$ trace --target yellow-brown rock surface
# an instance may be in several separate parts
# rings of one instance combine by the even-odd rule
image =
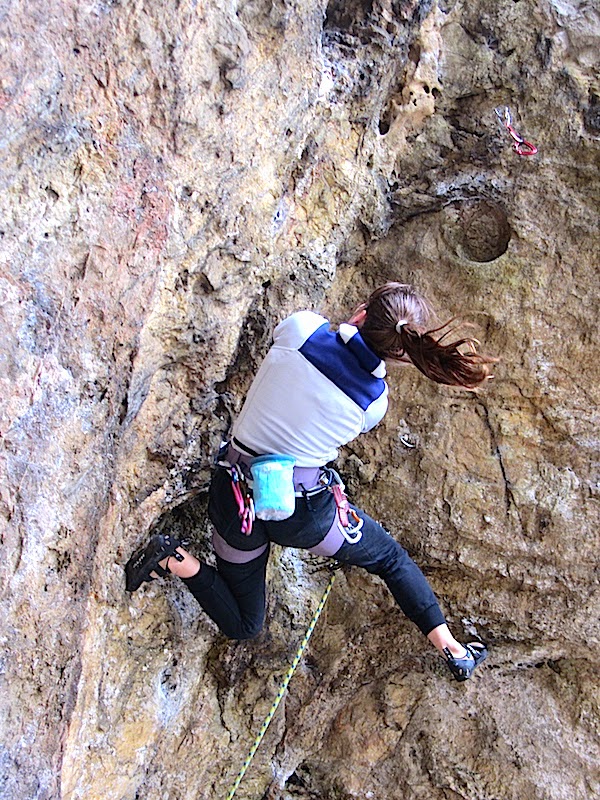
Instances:
[[[598,535],[599,463],[598,246],[600,109],[598,4],[587,0],[421,0],[230,0],[29,0],[6,0],[0,14],[3,66],[0,84],[0,193],[1,687],[0,793],[11,800],[190,800],[225,798],[285,674],[327,580],[299,552],[276,550],[271,561],[268,626],[254,642],[228,643],[177,581],[158,583],[127,596],[122,565],[160,520],[191,537],[193,552],[210,557],[205,495],[214,451],[238,408],[277,322],[297,307],[321,309],[338,321],[382,279],[413,281],[434,301],[442,322],[457,313],[473,323],[487,350],[501,357],[493,383],[478,395],[437,386],[408,369],[391,372],[391,410],[379,428],[347,448],[339,461],[355,500],[384,522],[424,567],[457,634],[489,641],[492,655],[469,684],[452,683],[442,662],[403,617],[380,581],[357,571],[340,574],[305,657],[236,796],[243,800],[262,798],[384,798],[392,800],[586,800],[600,796]],[[518,156],[493,110],[510,106],[516,130],[540,148],[536,157]]]

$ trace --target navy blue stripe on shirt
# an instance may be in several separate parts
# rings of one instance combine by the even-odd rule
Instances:
[[[360,338],[360,343],[366,352],[360,354],[373,357],[365,359],[359,357],[358,349],[360,346],[358,340],[351,349],[336,333],[329,330],[329,324],[324,322],[304,343],[298,350],[308,361],[350,398],[364,411],[379,397],[384,393],[386,384],[384,380],[373,376],[360,362],[373,360],[373,370],[381,362],[367,347]],[[357,333],[350,341],[358,338],[361,334]]]

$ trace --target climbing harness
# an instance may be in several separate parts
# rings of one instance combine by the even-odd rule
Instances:
[[[345,486],[338,472],[330,467],[316,468],[295,467],[293,457],[278,455],[253,456],[243,461],[237,461],[231,456],[228,442],[223,442],[216,458],[216,464],[227,470],[231,478],[232,491],[237,505],[242,534],[250,535],[255,518],[277,520],[286,519],[294,513],[296,497],[303,497],[310,508],[311,498],[326,490],[332,492],[336,506],[340,532],[348,543],[355,544],[361,539],[364,522],[351,506],[345,493]],[[233,442],[249,451],[250,449],[238,442]],[[311,488],[305,488],[304,479]],[[320,478],[313,472],[320,473]]]
[[[320,602],[315,611],[308,628],[301,642],[295,657],[286,673],[280,688],[275,699],[245,760],[225,800],[232,800],[270,724],[284,695],[288,685],[304,653],[315,626],[328,598],[335,579],[335,574],[333,570]]]
[[[518,155],[525,156],[532,156],[538,153],[538,147],[529,142],[519,135],[512,124],[512,116],[509,108],[505,106],[495,108],[495,112],[499,120],[504,126],[513,140],[513,149]]]

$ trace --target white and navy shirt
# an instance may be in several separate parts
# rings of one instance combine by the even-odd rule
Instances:
[[[384,416],[388,402],[385,365],[364,342],[357,327],[347,324],[340,325],[338,333],[331,331],[328,320],[312,311],[301,311],[290,316],[278,325],[274,333],[274,342],[252,384],[241,412],[233,427],[233,437],[251,450],[261,454],[273,453],[295,456],[297,466],[310,467],[321,466],[337,457],[338,448],[375,426]]]

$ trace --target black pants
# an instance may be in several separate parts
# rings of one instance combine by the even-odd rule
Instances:
[[[203,563],[199,574],[184,581],[197,601],[226,636],[235,639],[246,639],[257,635],[263,626],[265,611],[265,578],[270,542],[291,547],[308,549],[320,543],[331,526],[337,513],[334,498],[330,492],[325,491],[309,499],[297,498],[295,513],[289,519],[276,522],[256,520],[250,537],[242,534],[228,472],[220,467],[216,472],[210,487],[209,515],[218,533],[230,545],[238,550],[248,552],[265,547],[264,552],[246,563],[233,563],[217,556],[217,569]],[[363,521],[362,536],[356,544],[344,543],[334,556],[337,561],[361,567],[383,579],[403,612],[425,635],[446,620],[424,575],[407,553],[382,526],[359,509],[355,509]]]

